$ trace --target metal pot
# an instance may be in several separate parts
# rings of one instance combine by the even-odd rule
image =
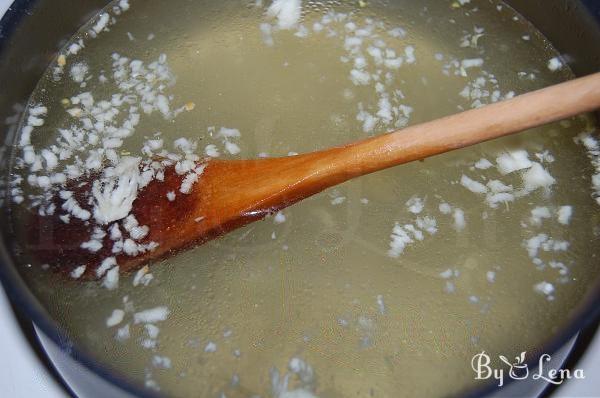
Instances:
[[[0,120],[17,120],[20,112],[18,104],[25,104],[38,81],[62,44],[73,35],[82,24],[108,3],[106,0],[88,0],[84,2],[74,2],[39,0],[16,0],[0,23],[0,85],[2,92],[0,99]],[[2,207],[0,214],[1,235],[0,248],[0,277],[15,306],[34,324],[41,343],[53,363],[68,385],[76,395],[89,397],[100,396],[153,396],[153,393],[130,382],[124,375],[116,374],[95,361],[93,357],[75,346],[29,290],[20,276],[13,256],[14,246],[6,208]],[[600,3],[596,0],[505,0],[509,4],[537,27],[561,53],[570,55],[572,70],[579,76],[600,70]],[[540,352],[552,353],[559,367],[569,351],[575,335],[587,324],[600,317],[600,279],[591,292],[570,315],[570,322],[552,338]],[[497,395],[524,396],[535,396],[545,385],[527,382],[512,382],[499,392],[492,382],[480,390],[467,392],[467,396]],[[0,171],[3,176],[0,188],[6,185],[6,174],[11,157],[11,144],[16,133],[16,126],[6,125],[1,132],[3,145],[0,149]],[[530,365],[537,363],[538,357],[530,357]]]

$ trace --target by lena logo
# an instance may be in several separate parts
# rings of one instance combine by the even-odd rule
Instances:
[[[514,361],[511,361],[503,355],[498,356],[501,362],[508,367],[508,372],[504,366],[496,368],[491,365],[491,358],[484,350],[480,353],[474,355],[471,361],[471,365],[475,375],[475,380],[486,380],[492,378],[497,381],[499,387],[503,386],[507,377],[516,380],[521,380],[529,378],[536,380],[542,380],[557,385],[562,384],[565,380],[574,379],[586,379],[582,369],[575,369],[572,371],[568,369],[557,369],[548,367],[548,363],[551,359],[550,355],[544,354],[539,358],[538,367],[530,372],[526,360],[526,351],[522,352],[520,355],[516,356]]]

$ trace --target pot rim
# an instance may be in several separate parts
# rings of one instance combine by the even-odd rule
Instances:
[[[4,242],[0,242],[0,281],[14,306],[24,313],[31,322],[36,326],[62,350],[69,355],[71,359],[80,364],[109,383],[137,397],[158,398],[166,395],[157,393],[134,382],[121,373],[116,371],[95,359],[92,353],[77,346],[64,329],[56,322],[51,317],[25,283],[17,270],[15,263],[9,253]],[[594,322],[600,321],[600,276],[598,278],[567,320],[566,325],[548,339],[524,362],[530,367],[537,365],[541,355],[545,353],[555,353],[582,330]],[[4,45],[20,22],[22,18],[28,14],[39,0],[15,0],[0,21],[0,57]],[[468,388],[460,392],[456,396],[471,398],[486,396],[494,392],[501,391],[516,381],[509,377],[505,382],[503,387],[499,388],[493,379],[473,388]],[[594,3],[594,0],[583,0],[590,13],[600,25],[600,3]]]

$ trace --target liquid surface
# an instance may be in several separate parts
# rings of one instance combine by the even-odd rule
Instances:
[[[583,116],[521,134],[362,177],[308,199],[280,213],[150,267],[146,274],[121,275],[118,281],[83,282],[66,280],[24,253],[24,275],[47,308],[81,347],[142,385],[174,396],[231,397],[345,397],[448,396],[476,385],[470,363],[473,355],[482,351],[511,358],[523,351],[531,352],[559,329],[597,276],[599,214],[592,182],[595,171],[586,149],[594,149],[591,119]],[[27,159],[27,140],[17,143],[12,197],[16,214],[44,209],[43,180],[35,179],[50,168],[41,151],[57,144],[66,131],[84,131],[86,144],[55,168],[101,169],[88,155],[100,147],[106,159],[130,156],[148,157],[149,140],[162,139],[167,152],[238,158],[287,155],[317,150],[451,114],[565,80],[573,76],[548,42],[527,22],[502,3],[491,1],[428,1],[302,2],[300,20],[295,22],[294,6],[277,14],[269,2],[175,1],[119,1],[107,8],[106,28],[99,15],[72,40],[84,48],[66,47],[33,94],[29,112],[45,105],[42,125],[26,118],[22,126],[35,125],[29,141],[43,166],[36,171]],[[110,120],[101,112],[89,117],[94,125],[85,129],[80,111],[87,112],[73,97],[90,92],[96,104],[117,94],[134,96],[131,105],[113,101],[105,110],[117,109],[115,119],[140,116],[134,132],[117,141],[108,141]],[[128,85],[121,71],[129,76],[153,74],[144,87]]]

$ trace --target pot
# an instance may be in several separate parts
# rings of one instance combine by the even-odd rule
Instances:
[[[14,121],[19,119],[22,108],[35,88],[42,75],[61,47],[78,29],[108,3],[103,0],[89,0],[85,2],[71,2],[40,0],[16,0],[0,23],[0,78],[3,94],[0,98],[0,120]],[[8,208],[4,205],[1,212],[0,278],[14,305],[33,323],[40,342],[52,362],[72,391],[79,397],[111,396],[116,397],[153,396],[157,394],[132,382],[125,375],[116,373],[95,360],[93,356],[73,343],[61,327],[47,312],[25,283],[19,271],[20,264],[15,261],[15,242],[9,224]],[[568,54],[569,63],[576,75],[583,75],[600,70],[600,5],[594,0],[511,0],[506,2],[542,32],[561,54]],[[529,365],[530,369],[535,368],[542,353],[549,353],[554,359],[553,367],[560,367],[570,351],[577,333],[600,317],[600,278],[594,287],[569,314],[566,326],[559,329],[549,341],[532,356],[528,356],[519,366]],[[507,381],[501,389],[495,380],[491,380],[483,388],[464,392],[464,396],[536,396],[548,385],[539,380]],[[3,146],[0,150],[0,170],[6,175],[12,158],[11,149],[18,129],[9,123],[2,131]]]

